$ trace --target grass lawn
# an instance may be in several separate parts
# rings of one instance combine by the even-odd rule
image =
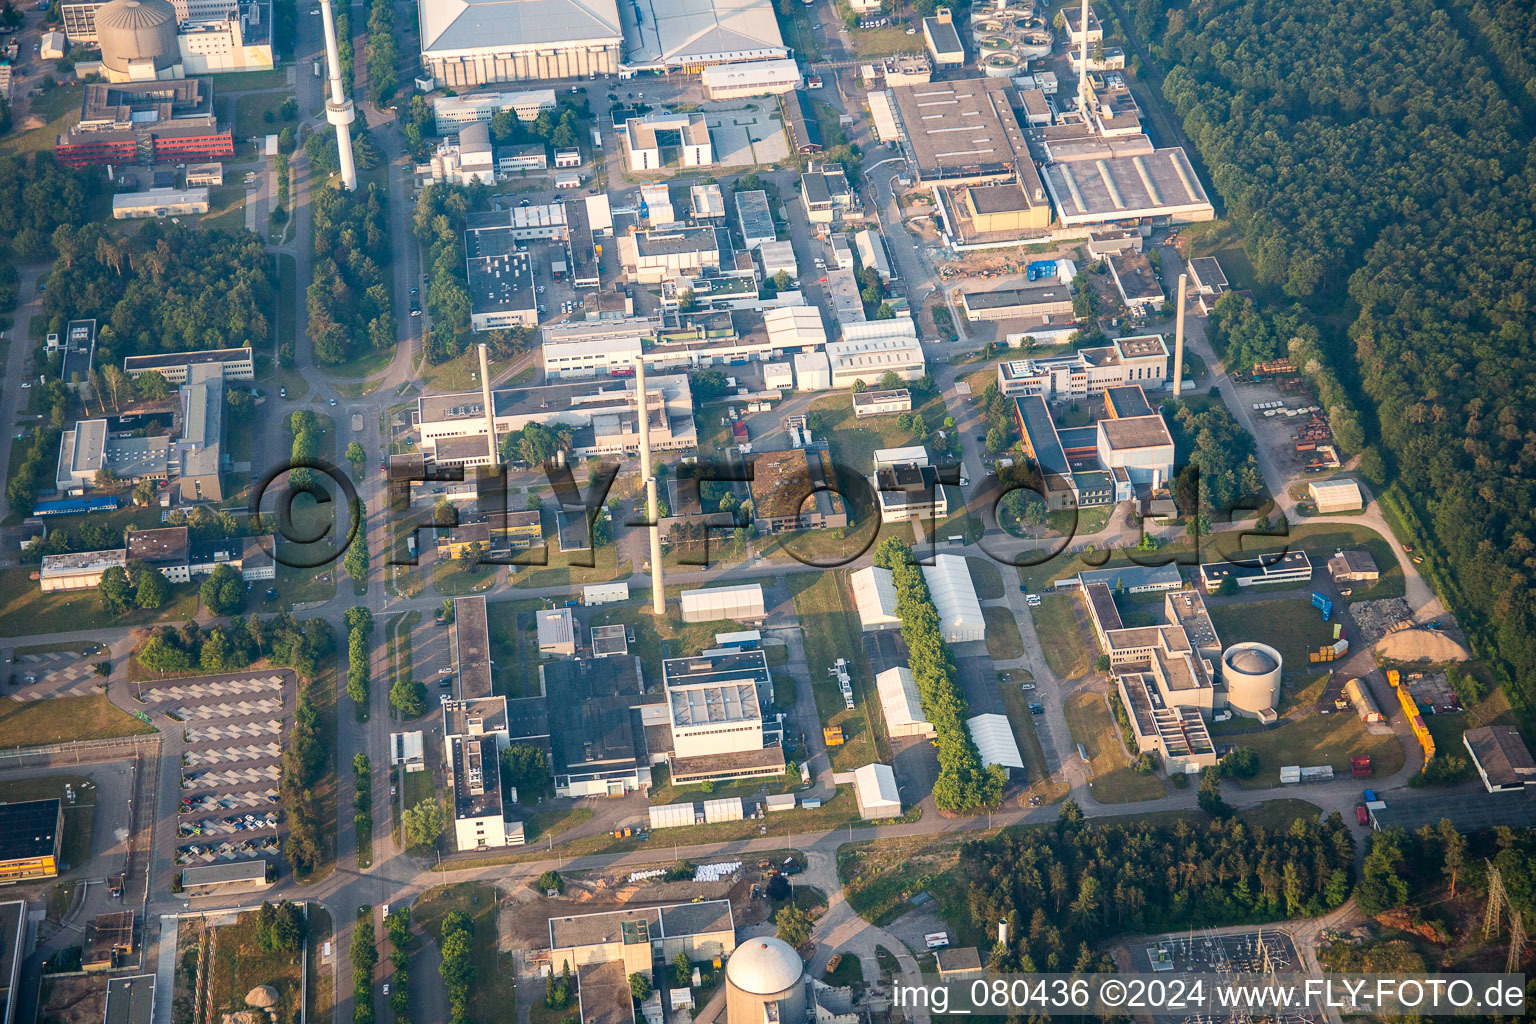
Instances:
[[[342,363],[322,367],[323,372],[331,376],[359,380],[381,372],[392,362],[395,354],[395,346],[382,351],[370,350]]]
[[[473,929],[473,958],[475,976],[470,988],[468,1018],[478,1024],[514,1023],[518,1020],[515,985],[515,973],[510,952],[504,954],[498,951],[497,926],[498,893],[494,887],[468,882],[433,888],[418,898],[412,906],[412,922],[435,940],[440,942],[442,923],[448,912],[459,910],[470,916]]]
[[[997,599],[1004,596],[1003,581],[998,566],[986,558],[969,556],[967,562],[978,599],[983,600]]]
[[[1314,819],[1322,812],[1322,808],[1306,800],[1286,798],[1267,801],[1255,807],[1243,810],[1238,814],[1245,822],[1278,832],[1287,831],[1296,820],[1305,820]]]
[[[1043,653],[1052,672],[1063,680],[1078,677],[1088,672],[1093,661],[1077,616],[1077,598],[1073,593],[1057,594],[1042,594],[1041,604],[1030,612]]]
[[[83,85],[67,85],[45,91],[31,102],[30,113],[46,120],[46,125],[25,131],[14,131],[0,140],[0,151],[16,154],[52,150],[58,136],[69,126],[78,122],[83,92]]]
[[[876,720],[878,704],[872,698],[872,675],[860,641],[860,630],[851,623],[847,599],[843,595],[842,573],[795,573],[789,581],[804,638],[808,672],[822,725],[842,727],[845,743],[828,748],[834,770],[849,771],[875,761],[882,761],[879,741],[884,736]],[[835,678],[828,672],[839,657],[848,659],[856,707],[847,709]]]
[[[296,879],[303,884],[310,884],[324,879],[335,868],[335,838],[338,833],[337,812],[338,797],[335,753],[338,733],[337,710],[340,662],[345,653],[345,643],[340,643],[337,653],[323,661],[320,670],[313,680],[301,681],[301,690],[315,710],[319,718],[318,736],[322,748],[328,751],[328,760],[319,782],[313,789],[315,804],[319,809],[319,829],[322,836],[322,858],[310,875]]]
[[[1238,781],[1244,790],[1279,786],[1279,768],[1287,765],[1316,766],[1330,763],[1337,774],[1348,775],[1350,756],[1364,754],[1371,755],[1374,774],[1378,777],[1386,777],[1400,770],[1405,762],[1404,750],[1394,733],[1372,734],[1354,713],[1317,714],[1310,707],[1320,697],[1326,676],[1297,693],[1285,720],[1275,726],[1261,727],[1250,720],[1234,718],[1216,737],[1220,742],[1252,748],[1260,757],[1260,771],[1252,778]],[[1252,732],[1229,732],[1231,726],[1239,723],[1253,726]]]
[[[1154,775],[1144,775],[1133,771],[1124,751],[1117,726],[1101,694],[1094,692],[1083,692],[1074,695],[1066,702],[1065,712],[1073,739],[1088,751],[1092,777],[1090,784],[1093,795],[1100,803],[1125,803],[1156,799],[1166,795],[1166,787],[1160,778]]]
[[[226,94],[243,91],[278,89],[288,85],[288,65],[282,65],[269,70],[225,73],[220,75],[220,88]]]
[[[210,186],[209,211],[201,216],[201,222],[209,229],[232,233],[243,230],[246,226],[245,213],[245,202],[249,192],[243,183],[235,182],[217,186]]]
[[[1333,626],[1322,621],[1319,611],[1311,606],[1307,591],[1277,592],[1272,599],[1254,602],[1220,604],[1220,598],[1208,599],[1208,610],[1219,636],[1228,644],[1244,640],[1259,640],[1272,646],[1281,653],[1287,677],[1320,670],[1308,662],[1307,653],[1333,641]]]
[[[1024,653],[1023,644],[1017,624],[1010,609],[1004,606],[987,606],[982,609],[986,626],[986,642],[989,655],[994,661],[1008,661],[1022,657]]]
[[[93,784],[84,776],[59,775],[0,782],[0,802],[8,803],[47,799],[60,799],[64,814],[64,828],[60,850],[61,872],[84,867],[91,857],[96,802]],[[71,804],[65,796],[65,786],[72,787],[76,802]]]
[[[546,536],[549,563],[544,566],[523,566],[513,577],[511,586],[523,588],[539,588],[557,586],[574,586],[627,578],[633,570],[629,562],[619,562],[617,548],[611,542],[591,551],[560,553],[553,532],[553,517],[549,518],[550,535]]]
[[[412,680],[411,632],[420,621],[421,613],[418,609],[391,617],[386,626],[386,640],[391,672],[390,686],[397,682]]]
[[[0,747],[28,746],[154,733],[155,728],[113,705],[103,693],[84,696],[64,697],[24,702],[0,699]]]
[[[336,566],[327,565],[312,569],[290,567],[279,562],[276,571],[276,578],[268,585],[280,591],[277,605],[287,607],[300,603],[330,601],[336,594]],[[272,606],[265,606],[265,610],[272,610]]]
[[[309,960],[306,1014],[305,1019],[320,1021],[328,1019],[333,1012],[335,996],[332,972],[323,966],[324,945],[333,938],[332,920],[329,911],[317,903],[308,903],[307,916],[309,926],[308,955]]]
[[[819,416],[823,428],[817,434],[828,438],[836,465],[861,473],[869,473],[874,451],[878,449],[905,446],[920,442],[911,431],[902,429],[896,415],[871,417],[861,420],[854,417],[851,394],[844,392],[821,397],[811,403],[811,412]],[[920,391],[912,397],[920,402],[914,408],[930,425],[937,426],[948,414],[941,394],[933,393],[924,397]]]
[[[440,364],[423,366],[418,382],[425,390],[453,392],[475,389],[480,386],[478,376],[478,352],[472,348],[453,359]],[[492,380],[507,366],[508,361],[491,359],[488,365]]]
[[[299,952],[266,952],[257,942],[257,915],[253,911],[241,915],[234,924],[215,929],[208,990],[210,1007],[216,1015],[244,1010],[246,993],[258,985],[269,985],[276,989],[279,997],[275,1008],[280,1021],[298,1021],[300,1012],[303,953]]]
[[[1106,507],[1092,507],[1083,509],[1068,509],[1054,511],[1048,514],[1047,525],[1049,530],[1063,536],[1084,537],[1098,533],[1108,525],[1113,509]]]
[[[291,89],[271,92],[250,92],[237,96],[234,101],[235,115],[234,134],[236,138],[247,138],[279,133],[285,126],[296,125],[296,121],[285,121],[281,119],[279,109],[284,101],[292,96]],[[265,117],[269,112],[273,116],[270,122]]]
[[[538,652],[536,635],[532,621],[532,613],[546,604],[540,600],[487,602],[487,613],[491,646],[489,655],[496,666],[493,670],[496,692],[512,697],[538,696]]]
[[[443,559],[434,563],[432,573],[433,583],[439,593],[445,596],[461,596],[484,592],[495,584],[497,572],[500,566],[481,564],[469,570],[463,569],[458,561],[453,559]]]
[[[404,772],[398,784],[400,795],[398,800],[392,802],[392,828],[396,841],[400,842],[400,815],[404,808],[417,806],[421,802],[434,799],[436,794],[436,786],[430,764],[426,770],[413,772]]]
[[[885,26],[871,29],[853,29],[847,32],[855,54],[860,57],[887,55],[897,53],[919,53],[924,50],[923,35],[907,35],[905,29],[895,26]]]
[[[144,625],[157,622],[185,622],[194,616],[198,608],[197,586],[191,584],[171,585],[171,599],[155,612],[134,608],[118,616],[107,612],[95,590],[42,593],[37,583],[29,579],[32,569],[23,567],[0,570],[0,592],[10,596],[0,599],[0,636],[23,636],[49,629],[82,630]]]
[[[849,903],[860,916],[877,926],[888,925],[912,908],[909,899],[923,891],[934,897],[938,913],[947,920],[965,919],[965,881],[954,874],[958,864],[960,843],[949,837],[913,837],[915,838],[844,844],[837,851],[838,875]],[[967,833],[968,840],[981,838],[990,833]]]
[[[525,838],[528,843],[558,835],[593,818],[595,813],[591,808],[575,807],[565,809],[538,811],[524,817]]]

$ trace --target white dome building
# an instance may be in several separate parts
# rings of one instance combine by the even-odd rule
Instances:
[[[113,0],[96,10],[95,23],[105,77],[114,82],[160,80],[179,77],[180,51],[177,37],[178,25],[176,10],[167,0]]]
[[[803,962],[794,948],[778,938],[765,936],[747,940],[738,945],[726,963],[726,1003],[728,1024],[762,1024],[769,1019],[768,1006],[776,1007],[778,1022],[797,1022],[804,1019],[807,1004]]]
[[[1222,658],[1222,677],[1226,685],[1228,706],[1236,713],[1251,717],[1263,717],[1262,713],[1278,708],[1283,665],[1280,653],[1274,648],[1258,642],[1244,642],[1229,646]]]

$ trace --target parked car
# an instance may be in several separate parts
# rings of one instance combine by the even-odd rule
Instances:
[[[1037,715],[1044,714],[1045,709],[1042,703],[1038,702],[1031,702],[1029,705],[1029,709],[1032,714]]]

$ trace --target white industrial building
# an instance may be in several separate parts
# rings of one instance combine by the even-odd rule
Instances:
[[[897,598],[891,570],[877,566],[867,566],[850,574],[850,582],[862,629],[868,631],[900,628],[901,622],[896,613]]]
[[[759,583],[726,587],[715,587],[681,592],[681,604],[683,620],[689,623],[723,620],[746,621],[761,621],[765,616],[765,601],[762,587]]]
[[[672,71],[699,72],[713,65],[779,60],[789,57],[791,52],[784,46],[771,0],[695,0],[689,3],[677,3],[673,0],[633,0],[638,22],[628,42],[624,72],[627,76],[639,71]]]
[[[208,213],[210,207],[208,187],[196,187],[182,190],[169,189],[117,194],[112,197],[112,216],[116,220],[158,218]]]
[[[985,621],[965,557],[956,555],[936,555],[932,566],[922,566],[922,571],[940,620],[940,630],[945,640],[951,644],[985,640]]]
[[[769,279],[782,270],[793,279],[799,279],[798,263],[791,241],[761,240],[756,247],[758,252],[764,277]]]
[[[460,851],[508,846],[508,833],[500,777],[500,751],[510,745],[505,697],[487,697],[443,701],[444,762],[448,777],[456,847]]]
[[[629,600],[630,594],[628,582],[590,584],[583,586],[582,603],[587,606],[593,606],[611,603],[619,603]]]
[[[395,732],[390,734],[390,767],[399,767],[408,772],[424,771],[426,767],[425,762],[425,753],[424,732],[418,730],[407,732]]]
[[[855,795],[861,819],[874,820],[899,817],[902,813],[900,796],[893,769],[885,764],[873,763],[854,770]]]
[[[738,221],[745,248],[751,250],[776,239],[776,229],[766,192],[761,190],[745,190],[734,193]]]
[[[691,213],[694,219],[720,220],[725,217],[725,209],[723,193],[718,183],[692,186],[689,191]]]
[[[864,229],[855,234],[855,245],[857,249],[860,265],[865,268],[873,268],[882,279],[889,280],[894,276],[881,237],[868,229]]]
[[[496,176],[496,163],[490,138],[488,123],[477,121],[461,125],[457,141],[440,143],[434,151],[430,163],[432,181],[468,185],[475,183],[494,184]]]
[[[911,319],[899,318],[894,320],[868,321],[857,324],[844,324],[844,340],[826,344],[825,352],[829,363],[830,385],[833,389],[848,388],[861,379],[867,385],[874,385],[891,371],[904,381],[918,381],[926,372],[926,359]],[[850,328],[879,327],[884,331],[883,336],[867,337],[852,336]]]
[[[720,268],[720,249],[715,227],[673,227],[624,235],[619,238],[620,260],[627,269],[631,267],[638,282],[652,284],[670,277],[695,274],[700,271]]]
[[[802,79],[798,64],[792,59],[764,60],[741,63],[709,65],[701,72],[701,80],[709,99],[717,100],[785,93],[800,87]]]
[[[765,363],[762,368],[765,389],[793,390],[793,370],[789,363],[774,362],[776,363]]]
[[[1046,400],[1083,397],[1114,387],[1135,385],[1147,390],[1163,388],[1168,378],[1169,350],[1161,335],[1144,335],[1116,339],[1107,346],[1081,349],[1066,355],[1029,359],[1005,360],[998,364],[998,381],[1000,393],[1010,398],[1036,394]]]
[[[706,756],[761,750],[763,746],[763,723],[756,682],[750,676],[737,680],[713,680],[695,683],[677,682],[672,677],[672,662],[686,662],[694,659],[668,659],[664,664],[665,684],[672,734],[674,755],[681,758]]]
[[[772,348],[777,352],[814,351],[825,346],[827,338],[818,309],[813,306],[785,306],[764,310],[763,323]]]
[[[125,548],[48,555],[44,556],[39,574],[40,588],[43,593],[97,588],[105,571],[110,568],[125,568],[127,563],[127,553]]]
[[[1096,425],[1098,457],[1103,466],[1113,472],[1122,468],[1132,484],[1150,483],[1155,488],[1167,482],[1171,477],[1174,464],[1174,443],[1161,414],[1101,419]]]
[[[937,735],[934,727],[924,716],[921,707],[920,696],[911,672],[906,666],[895,666],[877,675],[876,686],[888,735],[892,739],[909,736],[932,738]]]
[[[572,610],[566,606],[554,609],[543,609],[537,612],[535,617],[538,648],[541,655],[562,655],[573,658],[576,649],[575,624]]]
[[[792,360],[797,391],[818,391],[832,389],[830,363],[825,350],[796,353]]]
[[[882,143],[895,143],[901,141],[903,137],[895,112],[895,108],[889,92],[882,90],[869,91],[866,97],[871,115],[871,120],[877,140]]]
[[[642,338],[653,336],[659,325],[655,318],[637,317],[617,320],[577,321],[547,325],[542,331],[541,355],[546,376],[550,378],[587,378],[633,367],[643,351]]]
[[[1318,514],[1326,514],[1364,509],[1364,500],[1358,484],[1354,479],[1337,478],[1308,485],[1309,493],[1316,505]]]
[[[1009,722],[1006,715],[993,713],[974,716],[967,720],[966,726],[976,746],[983,765],[987,766],[996,765],[1011,769],[1024,769],[1024,763]]]
[[[660,169],[667,164],[664,150],[676,150],[678,164],[685,168],[710,166],[714,161],[714,152],[706,120],[701,112],[683,113],[654,113],[641,118],[632,118],[627,121],[623,141],[628,169],[635,172]]]
[[[456,89],[501,82],[581,78],[618,72],[624,49],[624,36],[615,0],[417,0],[422,68],[440,84]]]
[[[453,96],[439,96],[432,99],[437,134],[444,135],[457,133],[464,125],[479,122],[489,124],[498,113],[508,110],[514,111],[521,122],[535,121],[542,110],[553,110],[557,106],[554,89],[539,90],[482,92]]]

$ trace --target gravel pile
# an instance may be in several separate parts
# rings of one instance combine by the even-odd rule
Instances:
[[[1403,597],[1354,603],[1349,606],[1350,615],[1361,632],[1366,645],[1371,645],[1393,630],[1393,626],[1411,619],[1412,611],[1407,601]]]

